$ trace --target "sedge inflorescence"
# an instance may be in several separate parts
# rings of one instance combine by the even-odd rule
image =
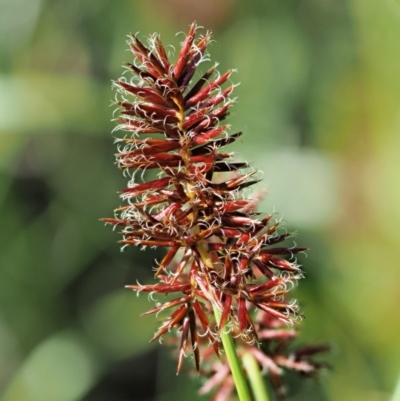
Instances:
[[[279,230],[279,222],[273,215],[261,216],[254,211],[256,200],[246,196],[244,190],[257,182],[257,171],[250,168],[247,163],[233,161],[233,154],[224,150],[226,146],[236,141],[243,133],[229,133],[229,126],[223,123],[234,100],[231,96],[235,86],[229,81],[233,70],[220,74],[215,64],[202,75],[195,78],[197,68],[207,57],[206,48],[210,41],[210,31],[201,36],[195,35],[198,28],[194,22],[183,42],[176,62],[172,63],[158,35],[151,35],[146,46],[134,35],[130,35],[129,46],[135,57],[134,64],[125,64],[133,78],[124,77],[113,83],[117,91],[119,112],[117,129],[125,134],[117,139],[118,149],[116,160],[119,168],[131,176],[128,187],[120,192],[125,204],[115,210],[115,217],[102,220],[120,228],[123,245],[167,247],[166,255],[155,268],[156,283],[145,285],[128,285],[133,291],[172,295],[146,313],[169,313],[152,339],[158,339],[172,331],[180,334],[178,372],[187,347],[192,349],[197,370],[200,371],[201,349],[210,344],[213,352],[219,355],[221,348],[220,337],[222,330],[229,331],[244,347],[253,347],[254,352],[264,352],[258,346],[263,340],[260,321],[269,322],[268,331],[276,330],[276,338],[294,337],[283,334],[286,329],[275,329],[277,322],[294,323],[300,316],[296,302],[288,300],[287,294],[302,274],[293,256],[306,249],[281,245],[291,234]],[[271,356],[265,355],[277,368],[269,371],[279,373],[278,362]],[[156,172],[151,180],[146,180],[144,173],[151,170]],[[220,319],[215,319],[213,311],[219,310]]]

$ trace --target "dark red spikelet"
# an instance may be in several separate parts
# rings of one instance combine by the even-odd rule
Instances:
[[[229,133],[229,126],[223,123],[234,100],[230,97],[235,87],[230,81],[233,69],[219,75],[215,65],[193,80],[200,63],[206,59],[206,49],[212,35],[207,31],[203,36],[199,35],[197,24],[193,23],[181,45],[176,62],[172,62],[157,35],[151,36],[146,45],[133,34],[128,44],[137,61],[126,65],[133,78],[124,77],[113,83],[120,99],[117,103],[120,113],[117,130],[124,132],[117,141],[116,165],[131,176],[128,186],[119,193],[125,204],[115,210],[115,216],[102,221],[120,227],[124,246],[161,246],[167,248],[166,255],[155,269],[156,284],[127,286],[132,290],[165,295],[171,293],[174,297],[162,301],[145,314],[161,313],[167,316],[152,340],[158,339],[172,330],[180,334],[178,373],[181,368],[185,351],[190,341],[197,371],[200,370],[200,344],[203,338],[211,342],[213,352],[219,355],[221,331],[225,328],[232,331],[245,342],[257,341],[256,325],[253,320],[257,309],[276,320],[293,323],[300,317],[295,303],[286,299],[291,286],[301,275],[299,267],[291,257],[305,249],[276,246],[287,238],[288,234],[279,232],[279,223],[270,215],[260,218],[254,211],[257,200],[244,195],[243,190],[258,182],[257,171],[250,169],[247,163],[234,161],[233,154],[222,149],[237,140],[243,133]],[[213,307],[220,309],[222,320],[218,326],[212,313]],[[146,170],[152,170],[152,179],[147,179]]]

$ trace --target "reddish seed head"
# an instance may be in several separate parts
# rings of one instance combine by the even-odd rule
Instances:
[[[194,355],[196,369],[200,372],[200,359],[204,338],[212,344],[211,348],[219,357],[221,329],[230,329],[246,343],[267,338],[268,326],[256,334],[255,311],[259,310],[272,321],[294,322],[299,316],[294,304],[287,301],[286,296],[293,283],[300,277],[298,264],[277,256],[282,255],[291,257],[306,248],[270,247],[287,239],[288,235],[278,233],[279,222],[273,221],[272,214],[260,219],[253,212],[257,200],[246,198],[241,191],[257,182],[253,177],[258,171],[248,169],[248,164],[233,161],[232,154],[222,152],[222,148],[236,141],[243,133],[229,134],[227,125],[220,124],[227,116],[233,100],[229,98],[235,86],[228,83],[233,69],[219,75],[214,66],[197,79],[192,80],[198,66],[205,58],[206,47],[210,40],[210,31],[203,36],[197,35],[198,26],[193,22],[174,63],[169,58],[158,36],[151,36],[147,47],[133,35],[129,44],[137,62],[126,65],[133,74],[131,81],[123,78],[114,83],[121,99],[118,103],[120,111],[118,130],[124,131],[131,136],[119,138],[116,162],[120,169],[129,171],[132,177],[127,188],[123,189],[120,196],[128,204],[115,210],[115,218],[102,219],[107,223],[122,227],[122,244],[140,246],[162,246],[167,248],[167,253],[155,270],[158,283],[147,285],[130,285],[131,290],[163,294],[174,293],[174,298],[160,303],[145,314],[164,312],[170,313],[152,339],[158,339],[173,330],[181,334],[177,373],[181,368],[186,349],[190,347]],[[148,181],[139,179],[147,169],[158,170],[158,178]],[[218,328],[212,313],[212,304],[221,310],[222,318]]]

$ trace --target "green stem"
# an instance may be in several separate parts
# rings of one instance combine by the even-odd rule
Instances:
[[[268,393],[257,362],[253,355],[249,351],[244,352],[242,357],[243,365],[246,370],[248,377],[249,377],[250,385],[256,400],[259,401],[269,401]]]
[[[232,375],[240,401],[250,401],[252,400],[246,379],[245,378],[243,370],[238,358],[234,341],[230,333],[226,333],[223,328],[221,331],[221,340],[224,348],[228,363],[231,369]],[[215,305],[213,305],[214,314],[216,319],[217,324],[219,324],[221,317],[221,313]]]
[[[241,365],[238,358],[234,341],[230,333],[225,331],[225,327],[223,327],[220,335],[223,346],[236,388],[240,401],[252,401],[248,385]],[[208,253],[205,242],[198,242],[197,248],[205,265],[210,269],[214,269],[212,261]],[[221,318],[221,312],[213,301],[212,304],[217,325],[219,325]]]

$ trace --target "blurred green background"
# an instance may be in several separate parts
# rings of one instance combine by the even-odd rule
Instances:
[[[122,287],[126,284],[150,280],[153,260],[163,254],[163,250],[142,252],[132,248],[120,254],[117,235],[97,220],[111,215],[120,202],[116,193],[126,182],[114,165],[113,125],[111,80],[120,77],[122,62],[133,60],[125,42],[128,32],[160,33],[164,42],[177,48],[183,36],[175,36],[176,31],[186,31],[192,19],[213,31],[215,41],[210,48],[212,59],[220,62],[221,69],[238,68],[233,80],[242,84],[236,90],[238,100],[229,119],[234,129],[247,132],[241,141],[230,148],[265,172],[261,188],[269,192],[260,209],[282,214],[288,228],[298,231],[297,244],[311,247],[305,263],[306,277],[295,291],[307,319],[302,323],[301,343],[329,341],[334,349],[328,359],[333,368],[315,383],[290,377],[289,401],[385,401],[391,399],[400,369],[400,277],[398,264],[400,203],[400,3],[395,0],[148,0],[144,1],[108,0],[0,0],[0,205],[1,209],[0,296],[0,392],[2,401],[74,401],[195,400],[200,381],[174,375],[175,363],[170,350],[148,342],[156,327],[155,319],[137,317],[150,306],[146,296],[139,298]]]

